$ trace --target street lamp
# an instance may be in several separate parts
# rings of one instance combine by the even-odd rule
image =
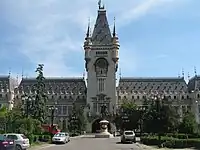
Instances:
[[[161,142],[161,132],[160,134],[161,130],[160,132],[161,128],[161,119],[160,112],[162,105],[161,107],[161,103],[165,97],[164,95],[160,94],[156,93],[158,94],[153,94],[152,96],[152,100],[154,100],[156,104],[157,119],[157,123],[159,127],[158,135],[159,145]]]
[[[125,130],[125,128],[126,128],[129,121],[130,121],[129,118],[128,114],[125,112],[124,112],[123,108],[121,109],[122,113],[122,118],[121,116],[123,125],[123,130]]]
[[[140,138],[142,135],[143,129],[143,125],[144,113],[146,109],[145,107],[141,107],[137,110],[139,110],[140,116],[139,120],[140,130]]]
[[[29,114],[30,108],[33,108],[35,99],[35,97],[32,97],[25,94],[25,95],[22,96],[23,111],[27,118],[30,117],[28,116],[32,114]]]
[[[74,113],[71,118],[71,122],[73,125],[73,131],[75,137],[75,133],[77,122],[78,119],[76,114]]]
[[[52,130],[53,132],[54,122],[55,112],[57,109],[56,104],[57,106],[57,102],[55,102],[54,105],[49,107],[49,109],[51,112],[51,117],[50,115],[51,119],[51,140],[53,136],[53,134]]]

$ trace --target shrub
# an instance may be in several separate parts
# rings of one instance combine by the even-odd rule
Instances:
[[[198,134],[190,134],[176,133],[168,133],[164,135],[164,136],[176,138],[181,139],[190,139],[193,138],[191,139],[200,138],[200,135]]]
[[[150,145],[157,145],[161,144],[163,146],[161,147],[174,148],[187,148],[194,147],[198,149],[200,149],[200,139],[180,139],[172,137],[162,137],[160,142],[161,142],[160,144],[157,136],[148,136],[146,137],[141,137],[141,141],[143,144]]]

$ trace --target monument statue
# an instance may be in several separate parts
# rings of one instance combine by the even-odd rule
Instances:
[[[101,112],[100,110],[101,116],[104,120],[105,118],[106,117],[108,113],[107,108],[107,106],[105,104],[101,106]]]

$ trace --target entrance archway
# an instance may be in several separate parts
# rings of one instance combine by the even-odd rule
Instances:
[[[94,120],[92,124],[92,133],[99,133],[100,131],[100,123],[99,123],[102,119],[99,118],[99,119]],[[109,122],[108,127],[108,131],[111,132],[111,125]]]

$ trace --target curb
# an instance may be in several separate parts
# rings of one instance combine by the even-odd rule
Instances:
[[[30,150],[40,150],[46,148],[54,146],[51,144],[45,144],[43,145],[39,145],[33,146],[27,149]]]
[[[84,137],[86,135],[79,135],[81,136],[70,137],[70,139],[75,139]]]

